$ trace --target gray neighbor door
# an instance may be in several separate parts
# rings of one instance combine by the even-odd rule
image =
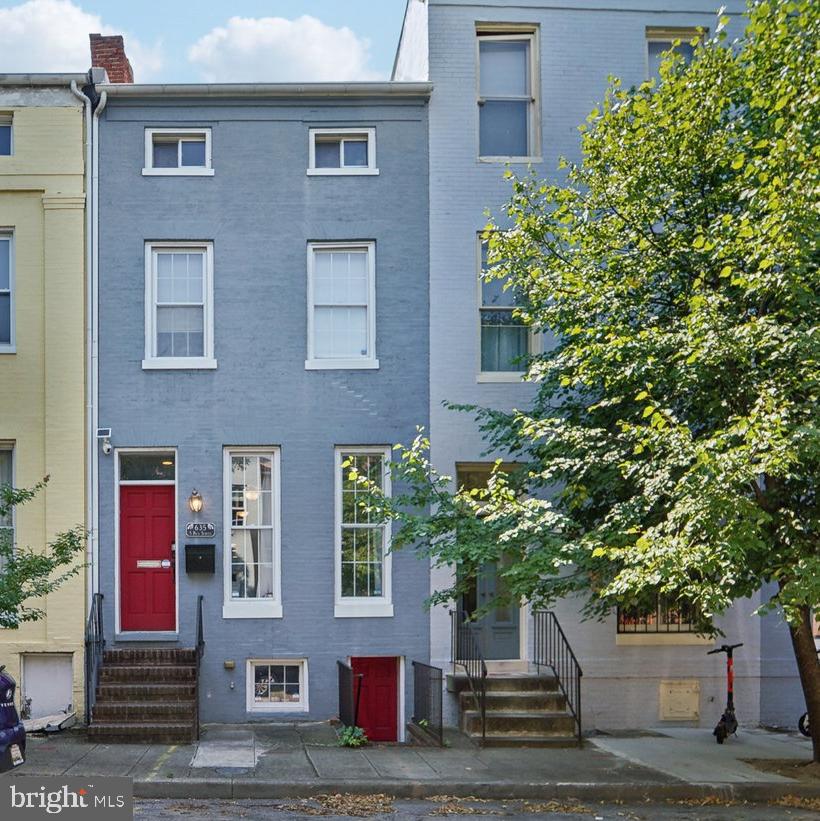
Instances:
[[[519,635],[519,608],[512,604],[504,604],[496,607],[476,622],[472,622],[474,632],[485,660],[502,660],[518,659],[520,654]],[[496,563],[486,563],[461,599],[461,610],[466,616],[483,607],[495,597],[500,581],[498,577]]]

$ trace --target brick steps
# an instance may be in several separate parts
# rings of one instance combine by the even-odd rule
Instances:
[[[198,685],[197,678],[196,651],[188,648],[128,648],[105,650],[88,737],[92,741],[119,743],[190,743],[196,739],[197,693]]]

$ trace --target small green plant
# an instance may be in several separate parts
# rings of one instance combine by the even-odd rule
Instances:
[[[421,727],[426,729],[429,725],[429,721],[428,720],[423,718],[419,720],[418,725]]]
[[[367,736],[362,728],[355,726],[344,726],[338,731],[339,746],[355,748],[362,746],[368,743]]]

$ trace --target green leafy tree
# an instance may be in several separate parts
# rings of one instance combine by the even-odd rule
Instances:
[[[703,633],[716,634],[712,619],[740,598],[763,593],[762,612],[777,610],[787,621],[814,733],[814,761],[820,761],[820,672],[809,619],[820,600],[820,545],[818,541],[820,286],[817,267],[820,93],[820,4],[800,1],[751,3],[745,33],[737,43],[726,43],[722,18],[712,39],[698,42],[690,65],[673,52],[664,61],[658,81],[627,89],[613,78],[604,100],[582,128],[582,163],[564,163],[561,184],[510,175],[513,193],[502,218],[488,228],[490,271],[522,295],[522,320],[550,340],[546,352],[531,359],[528,374],[539,386],[532,408],[510,413],[468,407],[478,418],[488,450],[522,466],[513,474],[496,468],[486,490],[452,491],[452,480],[433,471],[423,434],[395,460],[396,486],[405,490],[389,501],[372,489],[369,505],[400,524],[396,545],[418,545],[438,563],[463,568],[453,587],[436,593],[433,602],[453,599],[464,579],[488,561],[500,561],[507,598],[544,605],[566,595],[583,594],[586,615],[603,616],[618,605],[634,608],[660,594],[698,612]]]
[[[69,578],[77,574],[83,565],[75,560],[85,546],[85,531],[78,527],[71,530],[60,533],[41,551],[13,545],[10,528],[0,528],[0,628],[18,628],[22,623],[39,620],[46,614],[36,603],[58,588]],[[0,522],[9,521],[15,508],[30,501],[44,488],[48,481],[48,477],[31,488],[13,488],[7,485],[0,485]]]

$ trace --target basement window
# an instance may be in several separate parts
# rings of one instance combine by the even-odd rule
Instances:
[[[337,129],[311,128],[309,132],[309,154],[308,175],[376,175],[380,172],[376,166],[375,145],[375,128],[358,129],[352,128]]]
[[[308,712],[308,702],[307,659],[250,659],[247,664],[247,694],[246,707],[249,712]]]
[[[211,129],[145,129],[145,164],[142,175],[210,176],[214,173],[211,160]]]

